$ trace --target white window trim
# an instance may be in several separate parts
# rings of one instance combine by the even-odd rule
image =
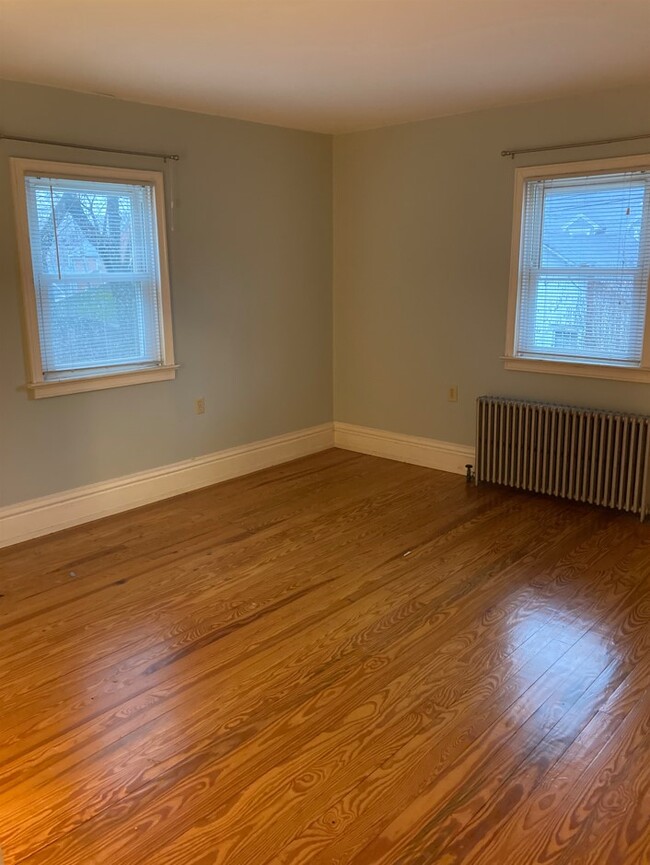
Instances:
[[[18,158],[10,158],[17,233],[23,306],[24,341],[28,379],[26,386],[30,397],[36,399],[172,379],[178,366],[174,358],[170,287],[166,233],[164,188],[162,172]],[[35,173],[73,179],[109,180],[151,184],[153,188],[156,213],[160,279],[160,305],[162,364],[153,368],[134,369],[113,374],[93,375],[56,381],[45,381],[43,372],[27,209],[24,180],[26,175]]]
[[[515,179],[511,255],[505,353],[503,358],[505,368],[511,370],[634,382],[650,383],[650,283],[648,287],[647,311],[641,364],[637,366],[621,366],[582,362],[569,362],[559,359],[544,359],[522,358],[515,355],[517,335],[518,305],[519,300],[518,289],[524,194],[525,184],[527,180],[561,176],[577,176],[604,173],[620,170],[633,170],[650,169],[650,154],[567,163],[520,167],[515,170]]]

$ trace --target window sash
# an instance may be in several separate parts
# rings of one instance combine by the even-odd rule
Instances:
[[[102,375],[113,375],[117,373],[125,373],[150,369],[159,369],[165,365],[160,361],[152,361],[144,363],[123,363],[107,364],[103,366],[81,367],[76,367],[68,369],[58,369],[54,375],[46,376],[45,381],[64,381],[80,377],[80,374],[86,374],[82,377],[94,377]]]
[[[643,357],[643,335],[647,310],[647,278],[640,268],[620,270],[612,268],[586,272],[581,268],[567,269],[528,268],[521,277],[520,291],[525,297],[525,303],[520,304],[520,314],[517,333],[516,357],[578,362],[582,360],[589,363],[614,364],[623,366],[640,367]],[[537,296],[544,291],[542,284],[546,278],[560,278],[577,283],[587,283],[591,280],[604,281],[609,277],[616,277],[611,282],[628,283],[628,294],[632,306],[631,314],[640,316],[637,326],[627,329],[630,336],[629,344],[634,350],[626,357],[620,352],[609,350],[591,354],[586,351],[575,352],[535,348],[538,324],[535,312]],[[586,331],[598,324],[598,316],[585,316],[584,328]],[[585,304],[589,302],[589,289],[586,285],[583,290]],[[620,278],[624,273],[626,280]]]
[[[77,350],[77,363],[59,342],[51,338],[51,332],[56,326],[56,311],[53,290],[60,286],[73,290],[70,294],[75,295],[74,287],[86,289],[86,280],[82,278],[75,280],[46,280],[43,285],[38,285],[36,294],[43,373],[44,380],[56,380],[62,371],[74,369],[91,371],[123,366],[139,367],[143,368],[161,364],[163,360],[159,332],[159,299],[156,283],[152,280],[135,278],[114,280],[111,274],[110,278],[87,283],[101,291],[102,287],[114,283],[125,291],[135,310],[137,332],[131,335],[131,348],[120,350],[117,341],[119,333],[114,333],[113,353],[111,357],[108,347],[102,360],[98,360],[93,364],[87,364],[84,359],[90,347],[83,353],[83,345]],[[95,345],[95,351],[100,353],[100,345]],[[59,328],[67,324],[59,322]],[[92,295],[92,291],[82,292]]]

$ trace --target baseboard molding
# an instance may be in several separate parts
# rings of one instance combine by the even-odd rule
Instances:
[[[127,476],[0,508],[0,547],[7,546],[197,489],[327,449],[334,446],[344,449],[460,474],[465,474],[465,464],[474,462],[473,447],[336,422],[321,425]]]
[[[389,432],[345,423],[334,422],[334,442],[336,447],[459,474],[466,474],[466,464],[474,462],[475,451],[473,447],[426,438]]]
[[[333,424],[326,424],[259,441],[127,476],[0,508],[0,548],[167,498],[324,450],[334,445]]]

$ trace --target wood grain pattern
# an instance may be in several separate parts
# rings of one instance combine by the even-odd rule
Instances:
[[[490,865],[647,865],[650,861],[650,528],[625,515],[496,489],[475,489],[454,475],[334,450],[0,552],[0,839],[7,865]]]

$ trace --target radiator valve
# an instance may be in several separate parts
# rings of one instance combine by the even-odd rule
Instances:
[[[471,484],[474,480],[473,464],[466,464],[465,469],[466,467],[466,482]]]

